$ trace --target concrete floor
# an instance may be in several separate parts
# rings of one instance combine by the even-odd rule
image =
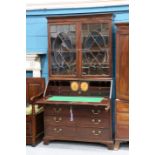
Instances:
[[[30,146],[26,146],[26,155],[63,155],[61,154],[66,155],[101,155],[129,155],[129,149],[128,144],[121,144],[121,146],[119,150],[118,151],[108,150],[107,147],[104,146],[99,144],[87,143],[68,142],[51,142],[47,145],[44,145],[42,142],[35,147]]]

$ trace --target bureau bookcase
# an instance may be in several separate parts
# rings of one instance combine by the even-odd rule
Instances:
[[[58,140],[73,141],[92,142],[105,144],[109,149],[113,148],[112,128],[111,107],[112,83],[113,82],[112,75],[112,46],[111,48],[112,40],[112,14],[102,14],[100,15],[93,15],[69,17],[48,17],[48,67],[49,79],[44,94],[34,98],[35,103],[44,106],[44,143],[47,144],[51,141]]]
[[[117,26],[116,41],[116,98],[115,103],[116,107],[115,112],[116,115],[115,120],[115,149],[118,149],[121,142],[128,141],[129,141],[129,24],[127,23],[120,23],[115,26]]]

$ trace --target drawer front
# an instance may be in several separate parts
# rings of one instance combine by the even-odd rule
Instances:
[[[59,115],[61,116],[45,116],[44,119],[44,123],[45,127],[51,126],[55,125],[53,126],[64,126],[62,125],[67,126],[73,126],[75,122],[76,121],[72,121],[71,122],[70,117],[63,116]]]
[[[127,112],[128,114],[129,110],[129,106],[128,102],[122,101],[116,101],[116,111],[119,112]]]
[[[45,136],[50,136],[54,139],[58,139],[58,140],[62,138],[73,137],[75,136],[76,132],[75,133],[75,128],[70,127],[58,126],[48,126],[50,127],[46,127],[45,130]]]
[[[75,117],[73,114],[73,118],[72,121],[70,117],[62,116],[45,116],[44,119],[44,123],[45,127],[50,126],[56,125],[57,126],[72,126],[89,127],[94,127],[109,128],[110,126],[110,117],[109,119],[101,117],[102,118],[96,117]]]
[[[117,125],[116,132],[116,139],[129,139],[129,126],[127,125]]]
[[[102,117],[106,118],[109,117],[110,113],[110,112],[105,110],[105,107],[97,106],[98,107],[94,106],[75,106],[74,108],[73,106],[74,115],[78,117],[88,116],[89,117]]]
[[[116,115],[117,119],[117,124],[129,125],[129,114],[127,113],[117,113],[117,117]]]
[[[109,128],[110,126],[110,118],[98,117],[79,117],[75,118],[75,120],[76,126],[81,127],[92,127],[99,128],[97,127],[105,128]]]
[[[32,126],[31,122],[26,122],[26,136],[31,136],[32,134]]]
[[[110,129],[94,128],[76,128],[76,136],[82,140],[88,141],[92,141],[93,143],[93,141],[97,142],[98,141],[111,140],[112,138],[112,132],[109,131],[111,131]]]
[[[52,126],[50,127],[45,129],[45,136],[52,138],[50,139],[61,140],[71,140],[80,141],[97,142],[101,142],[107,140],[112,140],[112,133],[110,129],[94,128],[79,128],[59,126]]]
[[[62,115],[69,116],[70,112],[69,114],[70,110],[70,106],[66,106],[58,105],[59,106],[53,105],[46,105],[44,109],[44,114],[47,115]]]
[[[93,106],[72,106],[72,111],[74,115],[74,116],[79,117],[84,116],[88,116],[92,117],[90,116],[104,117],[108,117],[110,113],[109,111],[106,111],[104,107],[98,106],[97,107]],[[49,105],[45,106],[44,110],[44,114],[47,115],[60,115],[69,116],[70,114],[71,107],[69,106],[63,106],[57,105],[59,106],[52,105]]]

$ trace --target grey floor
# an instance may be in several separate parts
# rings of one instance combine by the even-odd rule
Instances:
[[[98,144],[86,143],[68,142],[51,142],[47,145],[44,145],[41,141],[41,143],[36,146],[37,147],[27,146],[26,149],[26,155],[63,155],[88,155],[86,154],[93,155],[129,155],[129,148],[128,144],[121,144],[121,146],[119,150],[118,151],[108,150],[105,146]]]

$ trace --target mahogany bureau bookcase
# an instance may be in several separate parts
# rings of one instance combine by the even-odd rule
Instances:
[[[34,105],[31,104],[31,98],[36,95],[38,95],[42,92],[44,91],[45,87],[45,80],[42,78],[26,78],[26,104],[27,108],[26,113],[26,144],[29,145],[35,146],[36,144],[42,140],[44,132],[43,121],[43,109],[44,108],[35,106],[38,108],[34,108]]]
[[[113,149],[112,127],[111,108],[112,78],[112,46],[111,48],[112,40],[112,14],[103,14],[101,15],[93,15],[70,17],[48,17],[48,56],[49,80],[43,96],[34,97],[33,101],[37,104],[44,105],[44,130],[45,134],[43,139],[45,144],[47,144],[51,141],[58,140],[92,142],[105,144],[109,149]]]
[[[115,26],[117,26],[116,41],[116,98],[115,102],[116,106],[115,113],[116,113],[115,122],[115,148],[116,150],[119,148],[120,142],[129,141],[129,24],[127,23],[120,23]]]

